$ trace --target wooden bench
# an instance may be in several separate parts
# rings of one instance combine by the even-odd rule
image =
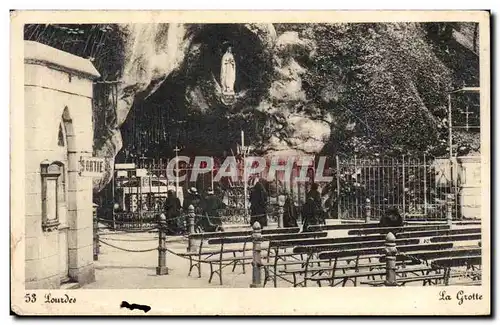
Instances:
[[[299,268],[286,269],[278,271],[279,264],[273,266],[274,275],[277,276],[279,272],[287,276],[292,276],[293,280],[291,281],[286,281],[293,283],[294,287],[301,283],[297,282],[299,274],[307,275],[309,271],[315,274],[320,274],[331,269],[332,262],[330,261],[325,262],[325,260],[318,257],[318,253],[325,251],[337,251],[358,249],[374,247],[381,247],[385,245],[385,240],[378,240],[374,241],[356,241],[340,243],[335,243],[312,245],[304,245],[293,247],[293,253],[301,255],[307,254],[307,258],[304,260],[296,262],[287,263],[288,265],[299,266]],[[395,241],[400,245],[415,245],[419,243],[419,239],[402,239]],[[371,260],[372,256],[364,256],[360,259],[367,259],[370,264],[374,265]],[[345,261],[349,263],[354,258],[345,257]],[[281,275],[280,278],[284,279]]]
[[[390,227],[381,227],[362,229],[354,229],[348,231],[348,235],[355,235],[362,236],[360,235],[381,234],[386,234],[390,232],[396,234],[404,232],[420,231],[439,230],[443,230],[450,229],[450,225],[443,225],[432,225],[412,226]]]
[[[265,275],[264,282],[264,287],[269,280],[273,280],[274,286],[277,287],[277,277],[285,281],[296,284],[297,282],[297,275],[301,273],[305,268],[306,263],[309,265],[318,264],[316,270],[329,269],[329,267],[320,267],[319,265],[322,261],[315,259],[311,259],[310,253],[318,253],[313,249],[308,249],[298,248],[291,253],[285,253],[283,257],[279,254],[281,248],[282,249],[309,246],[315,246],[326,247],[326,250],[337,249],[337,246],[328,246],[331,245],[345,243],[350,246],[340,246],[343,248],[352,247],[352,243],[364,243],[372,241],[384,241],[386,235],[369,235],[365,236],[352,236],[332,238],[306,239],[285,240],[276,242],[270,242],[268,249],[268,257],[270,256],[269,252],[274,249],[274,261],[267,260],[264,266]],[[412,241],[413,244],[422,243],[430,243],[431,236],[442,236],[456,234],[471,233],[481,231],[477,229],[466,228],[468,229],[442,230],[436,230],[413,232],[404,232],[399,235],[397,239],[412,238],[420,238],[419,241]],[[288,279],[279,273],[293,277],[293,281]],[[287,266],[297,266],[301,267],[287,270]],[[286,257],[292,257],[292,261],[285,261]],[[278,267],[284,267],[285,270],[279,271]],[[308,254],[307,259],[304,259],[303,254]]]
[[[267,262],[262,265],[264,268],[264,287],[269,280],[273,280],[274,287],[277,287],[277,278],[296,284],[296,270],[287,273],[293,276],[293,282],[280,275],[278,268],[282,265],[286,271],[287,266],[295,266],[300,265],[303,269],[306,265],[315,264],[319,264],[325,261],[315,260],[311,259],[312,253],[324,250],[346,249],[351,248],[358,248],[364,245],[377,245],[386,242],[382,240],[376,241],[369,241],[365,239],[368,237],[355,237],[351,238],[328,238],[300,239],[273,241],[269,242],[267,257]],[[418,243],[418,240],[404,240],[399,241],[403,244]],[[281,249],[285,250],[292,247],[292,252],[279,253]],[[303,254],[307,254],[308,258],[304,261]],[[347,239],[358,239],[353,241],[347,241]],[[286,260],[287,257],[292,257],[292,260]]]
[[[475,255],[471,256],[457,256],[449,258],[441,258],[433,260],[431,266],[435,269],[440,269],[444,270],[444,285],[447,286],[449,285],[449,281],[451,277],[451,272],[453,268],[462,267],[467,267],[466,276],[472,278],[472,281],[477,281],[481,279],[481,267],[482,259],[481,255]]]
[[[481,248],[458,248],[460,249],[446,250],[436,250],[416,252],[407,253],[403,254],[399,254],[396,256],[398,261],[418,262],[429,266],[434,270],[438,267],[431,265],[434,261],[455,259],[457,258],[473,256],[481,256]],[[432,284],[432,280],[436,286],[442,280],[444,284],[449,281],[450,275],[445,272],[436,272],[436,274],[423,276],[401,277],[397,279],[397,286],[403,286],[407,283],[413,282],[424,281],[424,283]],[[362,284],[366,284],[372,286],[380,286],[384,285],[385,280],[377,280],[375,281],[369,281],[361,282]],[[380,262],[385,263],[385,256],[380,258]]]
[[[252,250],[246,248],[248,243],[252,243],[253,237],[251,236],[245,236],[241,237],[224,237],[209,239],[207,244],[214,245],[220,245],[216,254],[212,254],[203,260],[202,262],[209,263],[210,267],[210,273],[209,284],[216,273],[219,277],[220,284],[222,285],[222,269],[231,265],[233,266],[233,271],[238,264],[242,265],[244,270],[244,265],[250,263],[254,256],[250,256],[243,254],[247,251]],[[281,234],[277,233],[273,234],[267,234],[262,236],[262,242],[267,242],[275,240],[281,240],[303,238],[318,238],[327,236],[327,232],[308,232],[306,233],[289,233]],[[243,248],[241,248],[242,255],[240,256],[232,255],[234,256],[226,257],[222,256],[229,250],[225,246],[229,244],[240,244],[243,243]]]
[[[386,273],[385,267],[381,267],[379,263],[372,263],[360,264],[359,261],[364,257],[379,257],[385,253],[385,244],[384,246],[336,251],[323,252],[319,254],[319,259],[328,260],[333,260],[333,266],[331,267],[329,275],[308,275],[307,270],[304,279],[304,286],[306,286],[308,281],[315,281],[320,287],[322,281],[328,281],[330,286],[335,286],[339,284],[345,285],[349,279],[357,287],[357,279],[365,277],[370,278],[377,276],[384,276]],[[397,246],[399,251],[408,253],[412,252],[432,250],[441,250],[453,248],[453,243],[433,243],[431,244],[418,244]],[[434,269],[427,265],[417,265],[409,268],[406,264],[397,270],[397,274],[412,273],[429,273]],[[340,265],[346,258],[350,258],[345,265]],[[350,264],[350,260],[355,260],[354,264]],[[335,283],[336,280],[340,280],[339,282]],[[339,274],[337,271],[343,271]]]
[[[251,236],[253,230],[244,230],[242,231],[220,232],[215,232],[195,233],[188,236],[190,241],[199,240],[198,250],[178,254],[181,256],[189,258],[190,264],[188,275],[189,277],[194,268],[198,268],[198,277],[201,277],[201,264],[207,259],[222,253],[227,253],[232,254],[235,258],[237,253],[244,253],[253,249],[247,247],[247,242],[243,242],[243,247],[223,250],[221,246],[214,249],[208,249],[205,245],[207,240],[221,238],[244,237]],[[289,228],[262,229],[262,235],[283,234],[292,234],[301,232],[299,227],[293,227]],[[236,266],[237,265],[233,265],[233,272]],[[245,274],[245,269],[243,264],[243,271]]]

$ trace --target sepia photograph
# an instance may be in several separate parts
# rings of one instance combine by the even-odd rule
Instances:
[[[46,12],[11,11],[12,96],[16,98],[11,108],[11,254],[12,312],[21,315],[110,314],[118,315],[279,314],[362,314],[486,315],[490,313],[490,144],[489,15],[488,11],[420,12],[293,12],[236,12],[230,16],[213,12]],[[348,304],[355,300],[371,302],[364,311]],[[330,308],[322,297],[346,301]],[[395,303],[385,306],[383,295]]]

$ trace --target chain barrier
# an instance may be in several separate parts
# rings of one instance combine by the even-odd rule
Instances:
[[[104,241],[100,239],[99,238],[99,242],[111,247],[113,247],[113,248],[128,252],[146,252],[157,251],[158,249],[158,247],[152,248],[153,249],[138,250],[134,250],[122,248],[111,244]]]
[[[99,242],[104,244],[108,246],[122,251],[131,252],[135,252],[139,253],[146,252],[157,251],[158,247],[153,248],[149,249],[139,250],[126,249],[106,242],[100,239],[99,238]],[[168,248],[165,248],[166,251],[176,256],[186,260],[189,260],[190,258],[181,253],[177,252],[174,251]],[[207,264],[211,262],[209,261],[200,260],[196,262],[198,262]],[[232,263],[223,263],[222,266],[227,266],[232,265]]]
[[[158,239],[158,237],[150,239],[127,239],[109,238],[103,238],[101,235],[100,238],[107,240],[115,241],[128,242],[144,242],[157,241]]]

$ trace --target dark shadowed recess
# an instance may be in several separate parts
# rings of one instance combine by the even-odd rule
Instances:
[[[263,116],[253,110],[259,103],[268,90],[273,71],[271,54],[264,46],[257,35],[248,30],[244,25],[234,24],[209,24],[196,26],[189,31],[193,37],[183,62],[179,68],[168,76],[155,92],[146,97],[148,90],[138,95],[124,125],[121,127],[124,143],[123,156],[133,151],[151,157],[160,157],[171,156],[176,143],[182,145],[184,154],[191,154],[221,155],[233,148],[239,139],[241,129],[245,130],[250,140],[257,133],[256,126],[264,123]],[[218,99],[216,82],[220,81],[221,58],[230,45],[236,62],[237,75],[234,88],[240,95],[237,102],[231,108],[224,105]],[[198,95],[195,99],[189,95],[194,92]]]

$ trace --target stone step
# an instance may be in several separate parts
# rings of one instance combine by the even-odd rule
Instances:
[[[78,289],[80,288],[80,284],[77,282],[67,282],[69,283],[65,283],[61,284],[60,289],[63,290]]]

